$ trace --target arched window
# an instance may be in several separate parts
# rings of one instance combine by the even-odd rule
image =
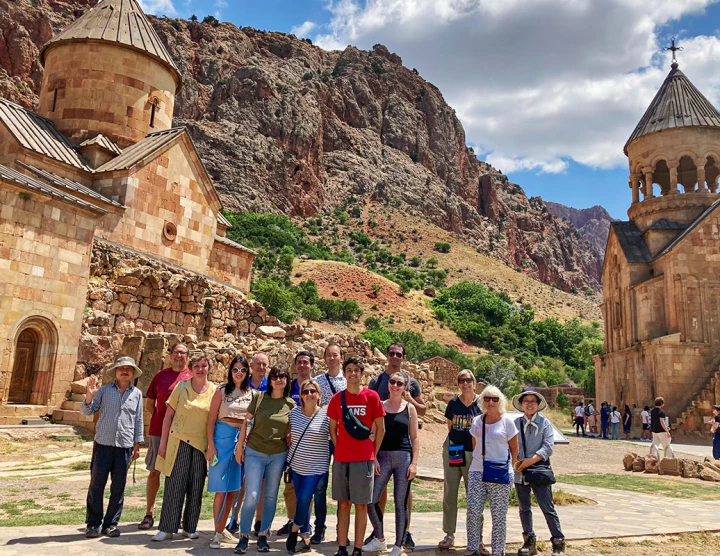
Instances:
[[[691,192],[695,190],[695,187],[698,180],[697,173],[697,169],[694,161],[691,157],[686,155],[681,157],[678,166],[678,183],[684,186],[684,192]]]
[[[155,115],[157,106],[156,103],[152,103],[151,106],[151,111],[149,127],[154,128]]]

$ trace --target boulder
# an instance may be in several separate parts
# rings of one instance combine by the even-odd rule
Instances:
[[[87,377],[80,380],[75,381],[70,384],[70,389],[72,394],[86,394],[87,385],[89,378]]]
[[[286,331],[281,327],[264,325],[257,328],[257,332],[261,335],[266,337],[283,339],[286,335]]]
[[[111,363],[114,359],[114,351],[109,337],[105,336],[86,335],[81,336],[78,347],[78,354],[77,356],[78,362],[85,363],[93,367],[102,368]]]
[[[720,473],[711,469],[705,466],[700,473],[700,478],[703,480],[713,482],[720,482]]]
[[[669,458],[667,457],[662,459],[659,463],[658,468],[658,472],[660,475],[681,476],[682,472],[682,460],[674,458]]]
[[[696,461],[687,459],[682,459],[682,476],[685,478],[698,478],[700,472],[702,468]]]
[[[623,458],[623,466],[626,471],[633,471],[633,464],[635,460],[638,456],[635,452],[627,452]]]
[[[652,455],[647,455],[649,456],[645,456],[645,466],[644,473],[658,473],[658,461],[656,456]]]
[[[637,456],[633,462],[632,471],[637,472],[643,472],[645,469],[645,461],[644,457],[640,456]]]

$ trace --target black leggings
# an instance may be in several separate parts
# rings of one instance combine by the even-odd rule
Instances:
[[[407,473],[412,457],[411,453],[406,451],[380,451],[377,456],[380,469],[380,475],[375,477],[373,492],[373,503],[368,506],[368,516],[373,528],[373,535],[377,538],[384,538],[383,523],[383,516],[378,503],[392,476],[394,483],[394,496],[396,531],[395,546],[401,547],[407,527],[408,521],[407,503],[412,481],[407,479]]]

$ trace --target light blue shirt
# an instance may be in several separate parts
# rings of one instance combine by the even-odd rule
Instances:
[[[90,404],[83,400],[80,412],[84,415],[92,415],[100,410],[100,416],[96,424],[95,442],[102,445],[123,448],[131,448],[136,443],[143,442],[143,419],[142,392],[131,383],[122,395],[116,382],[102,386],[94,396]]]

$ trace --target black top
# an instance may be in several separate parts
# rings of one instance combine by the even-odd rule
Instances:
[[[720,439],[720,426],[715,432],[715,439]],[[714,421],[717,423],[720,423],[720,415],[718,415],[714,417]]]
[[[651,431],[654,433],[662,433],[666,430],[662,427],[661,420],[666,416],[663,410],[658,407],[656,407],[651,410],[650,414],[651,426]]]
[[[452,427],[449,433],[449,441],[451,445],[463,445],[466,451],[473,451],[472,441],[472,437],[469,431],[474,418],[482,414],[478,400],[472,402],[470,406],[466,406],[457,395],[448,402],[445,413],[445,417],[452,422]]]
[[[385,434],[381,444],[380,451],[397,451],[412,452],[412,444],[409,432],[409,423],[410,419],[409,412],[409,403],[407,403],[405,409],[398,413],[392,413],[386,412],[384,419],[385,429]]]
[[[389,398],[389,384],[390,374],[384,372],[372,378],[368,386],[368,388],[377,392],[383,402]],[[422,394],[421,388],[417,380],[411,377],[410,378],[409,383],[406,388],[412,398],[414,399],[418,397]]]

